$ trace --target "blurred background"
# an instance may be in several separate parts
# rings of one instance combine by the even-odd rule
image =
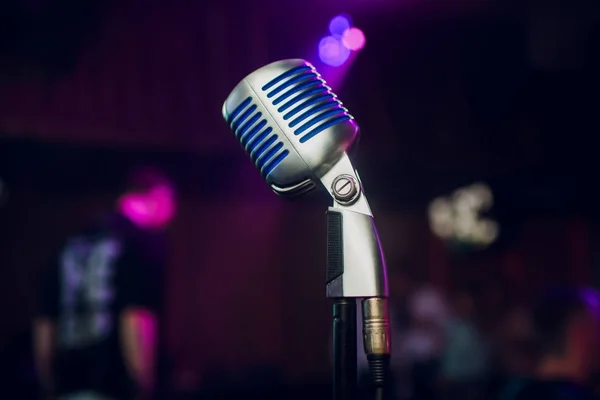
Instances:
[[[31,322],[38,309],[43,272],[68,237],[113,204],[127,171],[139,164],[155,165],[168,175],[177,194],[177,213],[166,230],[168,249],[163,285],[165,292],[164,333],[168,367],[161,373],[172,398],[220,397],[234,393],[259,393],[264,398],[329,398],[331,305],[325,297],[325,212],[330,200],[321,193],[291,203],[273,195],[221,118],[221,105],[233,87],[250,71],[282,58],[305,58],[318,67],[359,123],[363,135],[354,159],[368,193],[387,259],[397,336],[410,335],[418,295],[438,299],[426,307],[438,319],[465,303],[487,355],[483,367],[488,381],[529,368],[527,306],[544,287],[567,283],[591,286],[600,285],[600,221],[597,161],[600,14],[597,2],[584,0],[447,2],[442,0],[360,0],[250,1],[124,0],[120,1],[6,0],[0,4],[0,313],[1,385],[23,399],[36,382],[31,355]],[[414,380],[399,367],[398,376]]]

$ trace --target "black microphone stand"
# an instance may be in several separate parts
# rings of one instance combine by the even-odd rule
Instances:
[[[333,306],[333,400],[355,400],[357,397],[357,382],[358,378],[357,361],[357,310],[356,299],[352,298],[335,298]]]

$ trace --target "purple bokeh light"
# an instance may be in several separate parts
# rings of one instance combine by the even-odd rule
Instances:
[[[319,46],[319,56],[322,62],[330,66],[338,67],[344,64],[348,59],[350,55],[350,50],[342,44],[340,40],[332,36],[327,36],[320,41]]]
[[[345,31],[351,28],[352,24],[350,18],[347,16],[342,14],[332,18],[329,24],[329,30],[331,35],[335,37],[341,37]]]

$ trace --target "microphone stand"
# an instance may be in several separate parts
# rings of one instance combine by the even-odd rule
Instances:
[[[357,377],[358,373],[357,366],[357,310],[356,299],[352,298],[335,298],[333,301],[333,400],[355,400],[357,396]]]
[[[320,180],[330,191],[335,203],[327,210],[327,248],[326,295],[333,300],[333,400],[353,400],[357,399],[358,379],[357,356],[357,299],[361,299],[363,334],[363,344],[374,386],[377,390],[376,396],[380,397],[386,378],[391,349],[389,319],[387,303],[388,291],[385,262],[369,205],[361,189],[359,178],[346,154]]]

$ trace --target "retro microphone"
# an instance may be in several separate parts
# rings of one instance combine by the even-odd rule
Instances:
[[[364,193],[360,179],[349,158],[347,152],[358,138],[359,129],[354,119],[310,63],[299,59],[292,59],[275,62],[259,69],[249,75],[235,87],[223,105],[224,118],[272,190],[280,196],[295,197],[311,191],[322,185],[333,198],[333,206],[327,210],[327,241],[326,295],[334,300],[334,397],[338,399],[354,398],[356,380],[356,298],[362,298],[364,346],[375,386],[383,386],[391,349],[386,266],[370,207]]]

